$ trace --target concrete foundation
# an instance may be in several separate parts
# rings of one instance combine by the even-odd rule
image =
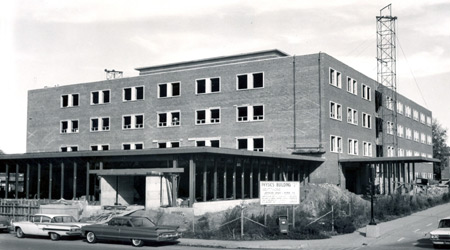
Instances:
[[[366,228],[366,237],[369,238],[378,238],[380,235],[379,226],[377,225],[367,225]]]
[[[146,176],[146,194],[145,205],[146,209],[150,209],[162,207],[169,206],[172,198],[172,185],[169,179],[164,176]]]
[[[100,199],[101,205],[115,205],[116,202],[122,205],[129,205],[134,204],[134,197],[136,192],[133,187],[130,183],[133,183],[133,177],[127,176],[105,176],[101,177],[100,184],[101,192]]]

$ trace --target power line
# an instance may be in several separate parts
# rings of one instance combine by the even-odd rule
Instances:
[[[428,108],[427,102],[426,101],[419,86],[415,76],[410,66],[407,58],[401,45],[399,37],[397,35],[397,40],[400,48],[402,52],[404,59],[405,57],[406,64],[408,67],[416,85],[417,89],[418,89],[422,99],[423,100],[426,107]]]

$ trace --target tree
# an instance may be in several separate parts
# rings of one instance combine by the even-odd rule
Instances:
[[[4,154],[4,153],[0,148],[0,154]]]
[[[436,179],[441,179],[441,174],[442,170],[448,166],[448,160],[449,150],[446,143],[447,135],[447,129],[442,127],[436,119],[433,119],[432,128],[433,155],[433,158],[439,159],[442,162],[438,163],[435,163],[433,167],[434,173],[436,177]]]

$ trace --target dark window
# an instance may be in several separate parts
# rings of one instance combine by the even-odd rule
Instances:
[[[131,149],[131,145],[129,144],[123,144],[123,149],[126,150],[130,150]]]
[[[158,126],[167,126],[167,114],[165,113],[160,113],[162,114],[158,114],[159,120]]]
[[[160,84],[159,87],[159,97],[167,97],[167,84]]]
[[[109,118],[102,118],[102,124],[103,128],[101,129],[105,130],[109,130],[109,125],[110,127],[109,122]]]
[[[127,101],[128,101],[132,100],[132,89],[130,88],[125,88],[124,91],[124,100]]]
[[[91,130],[93,131],[97,131],[98,129],[98,120],[96,117],[95,119],[91,119],[91,123],[92,125]]]
[[[172,83],[172,96],[179,96],[180,94],[180,83]]]
[[[72,105],[75,106],[79,106],[79,95],[77,94],[73,94],[72,97]]]
[[[62,107],[68,107],[68,97],[69,99],[68,95],[63,95],[62,98]]]
[[[262,88],[263,86],[263,73],[257,73],[253,74],[253,88]]]
[[[220,90],[220,79],[218,78],[212,78],[211,81],[211,92],[219,92]]]
[[[382,105],[383,101],[382,93],[378,91],[375,91],[375,101],[376,111],[377,113],[379,109]]]
[[[238,89],[247,89],[247,75],[239,75],[238,78]]]
[[[135,144],[135,148],[136,150],[140,150],[143,149],[143,144],[137,143],[139,144]]]
[[[219,140],[211,140],[211,147],[214,147],[219,148],[219,143],[220,145]]]
[[[238,149],[246,149],[248,148],[247,143],[247,139],[238,139]]]
[[[197,147],[204,147],[205,145],[205,141],[197,141],[196,144]]]
[[[68,126],[68,122],[66,121],[62,121],[61,124],[61,133],[67,133]]]
[[[98,104],[99,102],[99,92],[92,92],[92,103],[94,104]]]
[[[176,148],[180,147],[180,143],[178,142],[172,142],[171,144],[172,148]]]
[[[124,128],[126,129],[131,128],[131,118],[130,116],[126,116],[122,119],[124,119],[124,123],[123,128]]]
[[[69,148],[65,147],[61,147],[61,152],[67,152],[67,149]]]
[[[253,139],[254,147],[254,151],[263,151],[264,145],[263,138],[255,138]]]
[[[72,152],[74,152],[78,151],[78,147],[76,146],[72,146],[70,147]]]
[[[98,146],[97,145],[93,145],[92,147],[91,145],[91,150],[94,151],[98,151]]]
[[[205,110],[200,110],[198,111],[197,112],[197,119],[196,123],[199,124],[204,124],[206,121],[206,114]]]
[[[246,121],[248,120],[247,115],[247,107],[238,107],[238,121]]]
[[[144,87],[136,87],[136,99],[139,100],[143,100],[144,98]]]
[[[206,93],[206,80],[204,79],[200,79],[202,80],[197,80],[197,92],[198,94],[205,93]]]
[[[254,106],[253,109],[253,120],[262,120],[264,119],[263,114],[263,106]]]
[[[158,148],[166,148],[166,143],[165,142],[163,143],[158,143]]]
[[[104,92],[103,90],[103,103],[109,103],[110,101],[110,92],[109,90],[105,90]]]
[[[109,145],[103,145],[101,146],[103,151],[105,151],[109,150]]]
[[[212,109],[211,112],[211,123],[216,123],[220,122],[220,110],[218,109]]]
[[[180,114],[179,112],[175,112],[173,113],[172,114],[172,126],[175,126],[180,125]]]
[[[136,118],[136,128],[142,128],[143,126],[143,115],[137,115]]]
[[[78,121],[77,120],[73,120],[72,123],[72,132],[78,132]]]

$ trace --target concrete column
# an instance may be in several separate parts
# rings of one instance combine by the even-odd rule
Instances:
[[[162,177],[160,176],[146,176],[146,192],[145,205],[146,209],[155,208],[159,208],[161,205],[161,189],[162,185],[161,180],[162,182]]]

